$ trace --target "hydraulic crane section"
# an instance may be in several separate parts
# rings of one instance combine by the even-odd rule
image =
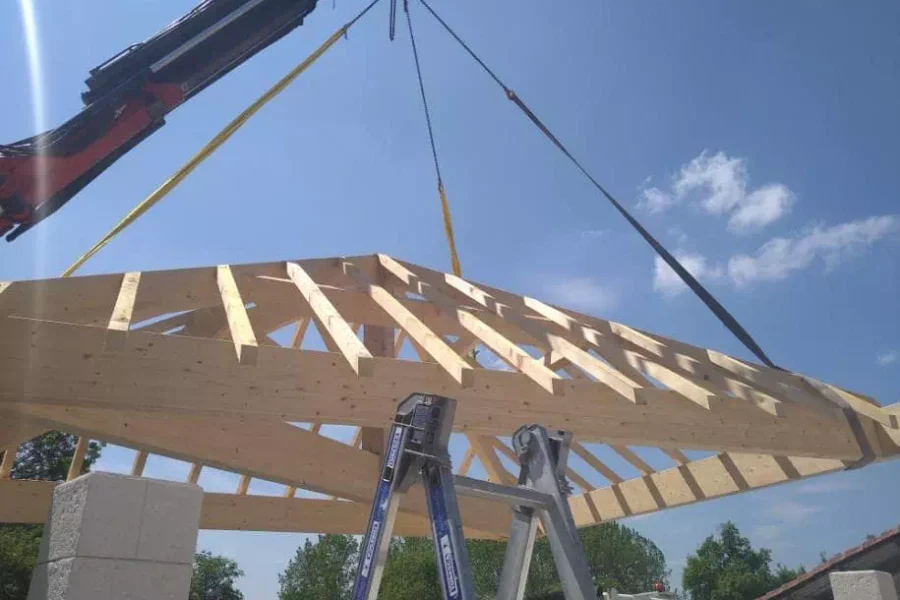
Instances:
[[[390,436],[360,557],[352,598],[358,600],[376,600],[389,547],[394,521],[402,497],[415,483],[423,483],[432,529],[432,536],[445,600],[475,600],[474,591],[456,494],[506,503],[513,508],[513,520],[497,597],[502,600],[522,600],[539,520],[546,532],[565,596],[569,600],[596,600],[591,574],[581,546],[567,500],[569,488],[564,475],[571,435],[560,432],[552,435],[538,425],[524,426],[514,433],[513,444],[522,466],[517,486],[504,486],[452,474],[448,447],[455,410],[455,400],[424,394],[413,394],[399,405]]]
[[[55,129],[8,145],[0,145],[0,234],[11,241],[57,210],[118,159],[165,124],[167,114],[260,51],[302,24],[304,19],[316,6],[317,0],[205,0],[186,15],[147,40],[129,47],[90,71],[86,91],[82,95],[85,107],[79,114]]]

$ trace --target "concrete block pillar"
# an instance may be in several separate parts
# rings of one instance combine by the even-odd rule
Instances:
[[[885,572],[869,570],[871,571],[864,571],[833,572],[829,574],[834,600],[899,600],[892,576]]]
[[[32,577],[28,600],[187,600],[199,525],[203,491],[196,485],[92,472],[55,488],[49,519],[44,530],[37,566]]]

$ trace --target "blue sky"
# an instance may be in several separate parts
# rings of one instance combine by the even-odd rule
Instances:
[[[900,153],[900,7],[895,3],[621,3],[573,0],[555,5],[533,1],[433,0],[433,4],[585,163],[730,308],[778,364],[896,403],[900,389],[900,220],[896,182]],[[379,7],[170,196],[91,261],[82,274],[385,251],[431,267],[449,269],[423,120],[405,29],[389,44],[386,6]],[[412,4],[447,192],[451,202],[463,268],[467,276],[736,355],[746,355],[699,302],[679,288],[645,245],[416,4]],[[0,247],[0,280],[57,275],[242,109],[361,8],[361,1],[338,0],[335,10],[327,0],[295,32],[169,116],[168,125],[123,159],[53,218],[15,243]],[[629,522],[660,544],[679,580],[684,556],[728,517],[788,565],[815,564],[820,550],[831,554],[899,522],[900,463],[895,463],[639,518]],[[189,10],[194,1],[34,0],[36,40],[30,60],[21,2],[0,3],[5,94],[0,95],[0,140],[13,141],[65,120],[77,111],[87,70]],[[250,600],[274,597],[278,573],[302,539],[299,535],[202,533],[201,546],[236,557],[248,573],[241,585]],[[127,452],[111,449],[103,459],[109,469],[129,463]],[[147,474],[171,475],[186,466],[158,461]],[[226,485],[209,474],[207,486]]]

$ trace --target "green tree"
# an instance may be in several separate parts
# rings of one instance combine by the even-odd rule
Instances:
[[[753,550],[748,539],[740,535],[738,528],[732,522],[727,522],[720,527],[719,537],[709,536],[694,554],[688,556],[683,578],[683,586],[693,600],[749,600],[762,595],[803,572],[802,568],[793,570],[777,564],[775,574],[771,568],[771,552],[764,548]]]
[[[25,600],[40,546],[42,525],[0,524],[0,600]],[[19,446],[11,475],[13,479],[31,479],[61,481],[66,478],[77,441],[77,437],[57,432],[50,432]],[[102,444],[90,442],[82,467],[83,471],[89,471],[100,455]]]
[[[5,524],[0,526],[0,600],[25,600],[40,546],[42,526]]]
[[[240,569],[235,561],[222,556],[215,556],[206,550],[195,555],[190,591],[189,600],[244,600],[243,594],[234,587],[236,580],[243,576],[244,572]]]
[[[329,534],[319,536],[315,542],[308,538],[279,577],[280,588],[279,600],[342,600],[349,597],[352,587],[358,555],[358,544],[354,536],[344,535]]]
[[[653,542],[633,529],[615,522],[608,522],[580,530],[580,537],[595,585],[605,590],[614,588],[621,592],[634,593],[649,591],[658,582],[668,586],[668,575],[664,554]]]
[[[15,462],[11,474],[14,479],[32,479],[50,481],[62,481],[66,479],[72,460],[78,437],[56,431],[52,431],[19,446]],[[91,467],[99,457],[103,444],[93,441],[88,446],[82,466],[82,472],[89,471]]]
[[[442,596],[440,581],[431,538],[412,537],[410,538],[397,538],[392,541],[380,588],[380,597],[392,600],[441,600]]]

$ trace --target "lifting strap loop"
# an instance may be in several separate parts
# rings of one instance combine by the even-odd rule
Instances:
[[[166,196],[198,166],[221,146],[264,106],[279,94],[339,40],[346,35],[347,31],[380,0],[374,0],[353,19],[334,32],[324,43],[254,102],[224,128],[197,153],[181,167],[168,179],[141,202],[91,248],[66,269],[61,277],[67,277],[71,275],[120,233]]]
[[[458,277],[463,277],[456,247],[448,201],[444,189],[439,162],[437,154],[430,111],[425,91],[420,62],[410,13],[408,0],[404,0],[404,10],[406,17],[416,71],[418,84],[422,102],[437,181],[437,186],[440,199],[445,233],[450,254],[453,273]]]
[[[457,253],[449,205],[442,182],[438,181],[438,190],[441,202],[442,211],[445,231],[450,253],[453,272],[455,276],[462,277],[461,267]]]

